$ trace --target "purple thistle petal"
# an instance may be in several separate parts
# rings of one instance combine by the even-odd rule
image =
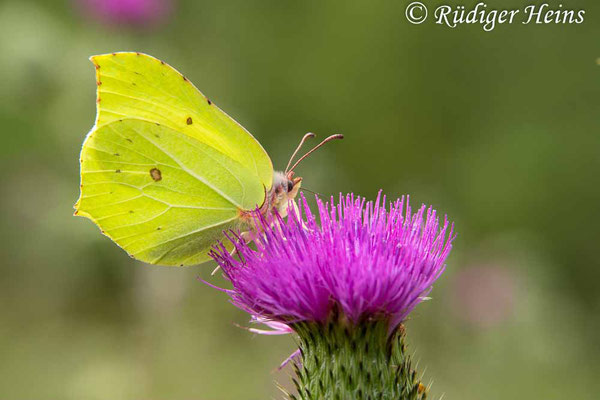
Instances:
[[[436,211],[423,205],[413,214],[407,199],[401,198],[386,206],[386,198],[380,194],[373,203],[352,194],[340,197],[336,205],[333,198],[327,204],[317,198],[319,224],[302,195],[298,213],[290,207],[287,221],[277,217],[271,224],[259,215],[257,222],[264,232],[256,241],[256,251],[236,237],[230,236],[239,256],[232,256],[222,244],[214,248],[211,255],[223,269],[225,276],[234,286],[228,293],[234,305],[253,315],[287,324],[299,321],[326,321],[335,305],[351,320],[356,323],[365,318],[383,316],[390,318],[392,327],[402,322],[416,305],[427,295],[433,283],[444,271],[446,259],[452,247],[453,227],[447,219],[440,225]]]
[[[256,316],[252,316],[251,322],[256,323],[262,324],[272,329],[268,330],[253,328],[248,328],[249,332],[265,335],[283,335],[288,334],[293,332],[292,328],[285,324],[281,322],[269,320],[262,317]]]
[[[277,370],[281,370],[282,369],[290,362],[301,355],[301,352],[299,348],[292,353],[281,363],[277,369]]]
[[[80,9],[85,14],[101,22],[111,25],[121,25],[140,26],[153,25],[162,21],[171,13],[174,4],[174,0],[75,0],[76,7]]]

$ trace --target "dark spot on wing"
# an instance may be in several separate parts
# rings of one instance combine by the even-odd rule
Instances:
[[[210,99],[206,98],[208,105],[211,105],[212,103]]]
[[[100,69],[100,65],[96,64],[95,65],[94,63],[95,67],[96,70]]]
[[[133,143],[133,141],[131,139],[127,138],[126,139],[127,141],[131,143]]]
[[[160,63],[163,65],[165,65],[165,62],[161,60]]]
[[[133,72],[137,75],[141,75],[142,74],[136,71]]]
[[[115,170],[115,173],[121,173],[121,171],[122,170],[119,169]]]
[[[123,120],[121,119],[119,119],[119,122],[123,122]]]
[[[116,53],[112,53],[112,56],[116,56]]]
[[[156,230],[161,230],[161,229],[160,225],[159,228],[158,226]]]
[[[118,153],[114,153],[114,156],[118,156],[117,157],[121,155]]]
[[[102,83],[99,79],[97,82],[97,86],[103,85],[102,84]]]
[[[133,87],[134,86],[137,86],[135,82],[132,82]]]
[[[132,210],[130,210],[129,213],[132,214],[135,212]]]
[[[189,80],[184,76],[182,75],[183,80],[187,82]]]
[[[154,181],[159,181],[163,178],[162,177],[161,171],[157,168],[152,168],[150,171],[150,175]]]
[[[190,117],[188,117],[186,121],[187,125],[191,125],[193,122],[192,118]]]
[[[137,54],[135,55],[140,56],[140,53],[138,52],[135,53]]]

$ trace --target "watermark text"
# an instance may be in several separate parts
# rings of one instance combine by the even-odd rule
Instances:
[[[560,4],[551,6],[547,3],[526,6],[520,9],[505,9],[501,10],[493,9],[484,2],[480,2],[469,9],[462,5],[440,5],[433,11],[433,19],[436,24],[453,28],[467,24],[479,24],[485,32],[489,32],[493,30],[499,25],[523,24],[527,25],[558,24],[583,24],[585,16],[585,10],[570,9]],[[421,24],[428,18],[428,8],[421,2],[412,2],[407,6],[405,14],[408,21],[413,24]]]

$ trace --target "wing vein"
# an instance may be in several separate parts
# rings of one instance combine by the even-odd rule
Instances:
[[[144,136],[136,129],[132,128],[137,133],[155,146],[158,150],[162,151],[165,155],[175,162],[182,170],[186,172],[191,176],[195,178],[199,181],[203,183],[212,190],[226,200],[238,208],[242,208],[239,204],[213,185],[197,174],[192,170],[188,168],[183,164],[173,155],[166,150],[150,139]]]
[[[115,227],[111,228],[107,231],[113,231],[119,229],[130,227],[147,223],[163,215],[172,209],[173,208],[169,206],[167,208],[151,218],[138,222],[130,224],[122,225]]]
[[[143,79],[145,80],[145,86],[149,87],[178,102],[181,100],[175,96],[174,96],[166,91],[162,90],[159,86],[152,85],[147,79]],[[104,73],[105,74],[101,74],[101,77],[105,77],[128,84],[132,84],[133,80],[129,81],[124,80],[108,74]],[[188,112],[196,114],[193,110],[186,107],[179,106],[179,108]],[[194,105],[197,102],[193,102]]]
[[[187,233],[171,239],[162,243],[145,248],[134,253],[134,255],[147,251],[160,246],[189,236],[218,226],[224,225],[237,219],[237,216],[232,218],[225,220],[215,224],[205,226],[201,228]],[[158,262],[171,252],[184,244],[177,246],[168,250],[160,256],[152,261],[153,265]]]

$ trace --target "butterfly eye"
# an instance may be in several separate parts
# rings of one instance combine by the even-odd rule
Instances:
[[[292,181],[290,180],[288,180],[287,183],[287,192],[291,192],[293,189],[294,185]]]

